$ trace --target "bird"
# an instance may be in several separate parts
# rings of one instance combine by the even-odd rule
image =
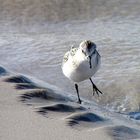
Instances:
[[[93,97],[95,93],[99,96],[99,94],[103,94],[97,87],[92,80],[92,78],[91,77],[96,73],[100,66],[101,62],[101,57],[97,50],[96,49],[97,47],[95,43],[89,40],[85,40],[80,43],[79,47],[71,47],[71,49],[65,53],[63,58],[62,65],[62,71],[65,76],[70,80],[74,82],[75,87],[78,99],[78,103],[82,104],[80,103],[83,101],[81,101],[79,93],[78,84],[80,82],[89,79],[92,85],[93,91]]]

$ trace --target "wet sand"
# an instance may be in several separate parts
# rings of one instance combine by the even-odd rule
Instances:
[[[84,139],[93,140],[93,139],[100,140],[104,139],[109,140],[117,140],[136,139],[140,138],[140,129],[128,126],[128,124],[124,122],[121,126],[113,116],[111,119],[102,113],[99,114],[95,112],[93,112],[89,109],[84,104],[80,104],[76,103],[75,99],[73,99],[64,95],[56,93],[53,89],[42,87],[25,76],[17,74],[8,73],[4,68],[0,67],[0,128],[0,139],[3,140],[7,139],[16,140],[33,140],[31,139],[38,140],[46,139],[53,140],[58,139],[69,140],[86,140]]]

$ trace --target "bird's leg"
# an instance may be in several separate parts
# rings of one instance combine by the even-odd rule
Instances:
[[[93,82],[91,78],[89,78],[92,84],[93,90],[93,97],[95,93],[99,96],[99,92],[101,94],[103,94],[96,86]]]
[[[79,85],[75,84],[75,88],[77,93],[78,99],[78,103],[82,104],[81,103],[81,100],[79,94],[78,86]]]

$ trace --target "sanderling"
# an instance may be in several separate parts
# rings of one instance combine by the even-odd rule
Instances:
[[[81,105],[81,100],[79,95],[78,84],[80,82],[84,80],[88,79],[91,81],[93,89],[93,95],[96,93],[98,96],[100,92],[102,95],[102,93],[96,86],[93,82],[91,78],[97,71],[99,68],[101,60],[101,58],[97,50],[96,49],[96,44],[88,40],[84,40],[86,41],[81,42],[79,46],[79,48],[73,47],[69,50],[71,51],[66,52],[64,56],[62,66],[62,70],[64,75],[75,83],[75,86],[78,98],[78,101]]]

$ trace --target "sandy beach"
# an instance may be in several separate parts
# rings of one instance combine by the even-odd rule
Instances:
[[[120,120],[120,125],[117,119],[108,115],[108,116],[103,113],[95,113],[91,111],[94,107],[90,109],[87,108],[88,105],[78,104],[75,100],[61,94],[56,93],[53,89],[42,87],[38,85],[25,76],[16,74],[7,73],[5,69],[1,67],[0,70],[1,73],[0,82],[0,140],[7,140],[9,139],[14,140],[41,140],[45,139],[54,140],[86,140],[84,139],[91,140],[102,140],[104,139],[109,140],[113,140],[140,139],[140,130],[138,127],[131,125],[131,122]],[[98,110],[100,112],[99,107]]]

